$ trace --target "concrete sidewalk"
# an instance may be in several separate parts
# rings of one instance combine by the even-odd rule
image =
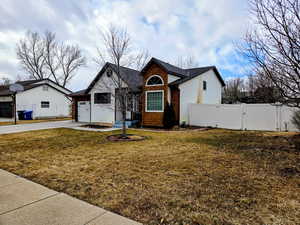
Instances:
[[[0,169],[0,225],[141,225],[141,224],[105,210],[82,201],[62,193],[54,191],[8,172]]]
[[[37,130],[49,129],[62,128],[66,127],[67,128],[76,127],[82,125],[79,123],[77,123],[70,120],[66,120],[68,121],[62,121],[44,122],[38,123],[24,124],[12,125],[4,126],[0,126],[0,134],[6,134],[22,132]]]

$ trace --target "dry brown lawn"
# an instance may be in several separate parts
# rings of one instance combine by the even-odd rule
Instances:
[[[17,121],[17,124],[27,124],[34,123],[49,122],[58,121],[71,120],[71,118],[69,117],[65,117],[61,118],[54,118],[44,119],[28,120],[21,120]],[[10,121],[0,122],[0,126],[14,125],[14,121],[12,118],[12,121]]]
[[[16,134],[0,135],[0,168],[7,170],[54,189],[66,193],[145,224],[282,224],[300,224],[300,153],[295,151],[287,133],[251,132],[220,130],[173,132],[148,132],[135,130],[130,132],[140,135],[147,136],[148,140],[138,142],[114,143],[106,141],[106,136],[113,133],[101,133],[80,131],[68,129],[55,129]]]

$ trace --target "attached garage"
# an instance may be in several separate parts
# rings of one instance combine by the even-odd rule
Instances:
[[[4,118],[12,118],[13,116],[13,102],[0,102],[0,119],[1,117]]]
[[[77,122],[90,122],[90,112],[91,114],[90,107],[90,95],[85,93],[86,90],[81,90],[70,95],[68,96],[72,97],[72,118]]]

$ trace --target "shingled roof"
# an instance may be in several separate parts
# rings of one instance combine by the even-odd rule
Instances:
[[[218,78],[222,85],[225,86],[225,83],[220,74],[215,66],[203,67],[194,68],[188,69],[183,69],[160,60],[156,58],[152,58],[142,70],[141,72],[130,68],[120,66],[120,75],[123,81],[127,83],[128,86],[134,91],[139,91],[143,84],[143,73],[146,72],[149,67],[154,63],[158,65],[163,69],[169,74],[174,75],[181,78],[169,84],[169,86],[175,86],[185,82],[189,80],[210,70],[213,70],[216,74]],[[88,94],[90,91],[99,80],[108,67],[112,69],[113,71],[117,72],[117,65],[110,63],[106,63],[86,90],[81,90],[73,95],[79,95]]]
[[[59,85],[53,82],[52,80],[48,79],[39,79],[37,80],[32,80],[18,81],[15,83],[22,85],[24,87],[24,91],[37,87],[44,85],[45,85],[45,83],[41,83],[39,82],[46,81],[50,81],[50,82],[59,86],[70,92],[72,92],[66,88]],[[0,87],[0,96],[9,96],[13,94],[14,93],[10,91],[9,88],[10,85],[3,85],[1,86]]]
[[[160,66],[169,74],[175,75],[183,78],[184,77],[188,76],[187,71],[183,69],[165,62],[153,57],[147,64],[143,69],[141,72],[142,73],[143,73],[154,63],[158,64]]]
[[[225,83],[220,74],[215,66],[202,67],[187,69],[183,69],[165,62],[160,60],[156,58],[152,58],[149,62],[140,73],[144,73],[153,63],[155,63],[160,66],[169,74],[177,76],[181,78],[169,84],[169,86],[171,86],[178,85],[187,81],[210,70],[214,70],[218,78],[222,85],[223,86],[225,86]]]
[[[183,78],[177,80],[170,83],[169,86],[175,86],[183,83],[207,72],[210,70],[213,70],[215,73],[220,82],[221,82],[222,86],[225,86],[225,83],[220,74],[215,66],[211,66],[207,67],[202,67],[189,69],[185,69],[187,76]]]
[[[139,91],[139,88],[142,86],[143,82],[143,78],[140,73],[139,71],[129,68],[121,66],[120,69],[120,75],[123,81],[126,82],[129,87],[134,91]],[[94,79],[86,90],[85,93],[88,94],[89,92],[99,80],[108,67],[112,69],[115,72],[117,72],[117,65],[110,63],[107,62],[103,67],[101,70]]]
[[[42,79],[40,80],[30,80],[22,81],[18,81],[15,83],[21,84],[24,88],[24,90],[27,90],[33,88],[40,85],[35,84],[37,83],[44,80],[42,80]],[[10,85],[2,85],[4,86],[0,86],[0,96],[9,96],[13,94],[14,93],[10,91],[9,88]]]

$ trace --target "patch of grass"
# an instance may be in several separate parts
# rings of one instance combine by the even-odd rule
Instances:
[[[45,122],[58,121],[71,120],[71,118],[69,117],[65,117],[61,118],[54,118],[44,119],[28,120],[19,120],[18,119],[17,124],[23,124],[38,123]],[[0,122],[0,126],[14,125],[14,121],[12,118],[12,121],[10,121]]]
[[[132,130],[128,132],[141,136],[148,136],[146,140],[139,142],[108,142],[106,137],[118,132],[99,133],[95,132],[89,132],[67,129],[55,129],[5,135],[0,135],[0,167],[54,189],[71,195],[146,224],[299,224],[300,212],[300,153],[295,151],[286,133],[254,132],[231,131],[221,130],[174,132],[151,132]]]

